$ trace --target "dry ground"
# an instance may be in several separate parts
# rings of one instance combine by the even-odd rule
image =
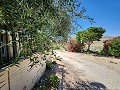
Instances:
[[[120,90],[120,59],[117,59],[109,57],[102,57],[94,56],[89,54],[75,53],[64,51],[56,51],[58,57],[59,55],[62,58],[61,61],[57,61],[58,65],[56,69],[56,75],[59,77],[60,81],[59,90],[109,90],[107,89],[114,90]]]

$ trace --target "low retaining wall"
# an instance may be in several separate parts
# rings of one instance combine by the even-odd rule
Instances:
[[[9,90],[8,79],[8,70],[7,69],[3,70],[1,68],[0,73],[0,90]]]
[[[31,90],[33,87],[38,81],[42,75],[43,75],[46,68],[46,65],[44,61],[41,61],[41,63],[36,65],[35,66],[31,68],[29,64],[30,62],[29,60],[25,60],[21,62],[20,63],[17,67],[16,65],[9,67],[6,69],[1,69],[0,72],[0,90]]]

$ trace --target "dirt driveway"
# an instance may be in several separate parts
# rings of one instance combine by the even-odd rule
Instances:
[[[120,59],[111,58],[105,57],[100,57],[91,55],[87,54],[89,55],[79,53],[75,53],[64,51],[56,51],[58,57],[59,55],[62,58],[61,61],[57,61],[57,62],[59,66],[59,70],[56,75],[59,77],[60,81],[60,90],[94,90],[120,90]]]

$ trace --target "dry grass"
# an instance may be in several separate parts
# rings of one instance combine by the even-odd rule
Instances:
[[[100,52],[103,48],[103,41],[95,41],[91,46],[90,50],[95,51],[99,51]]]

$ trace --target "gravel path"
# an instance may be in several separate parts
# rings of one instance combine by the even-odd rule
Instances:
[[[57,74],[60,79],[61,84],[59,89],[61,88],[65,90],[109,90],[120,90],[120,59],[114,59],[113,61],[113,58],[109,58],[97,57],[89,55],[86,55],[78,53],[74,53],[63,51],[56,51],[58,57],[59,55],[62,59],[61,61],[57,61],[59,65],[59,72]],[[87,58],[84,57],[88,56],[87,57]]]

